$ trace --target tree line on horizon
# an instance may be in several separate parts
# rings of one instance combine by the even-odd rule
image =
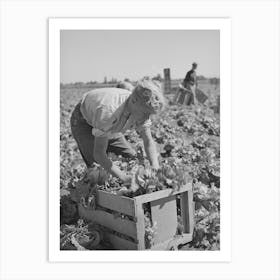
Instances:
[[[60,87],[71,86],[77,87],[84,86],[88,86],[107,85],[114,85],[123,80],[118,80],[115,78],[111,78],[109,81],[106,76],[102,82],[97,81],[79,82],[81,81],[76,82],[66,83],[60,83]],[[212,84],[220,84],[220,78],[215,77],[211,78],[208,78],[202,75],[198,75],[197,78],[197,80],[209,80],[209,83]],[[153,80],[157,80],[161,82],[164,81],[164,80],[161,75],[162,74],[157,74],[156,76],[152,77]],[[137,82],[135,81],[130,80],[132,79],[127,78],[126,77],[123,81],[132,83],[133,84]],[[170,79],[173,81],[177,81],[182,80],[184,79]]]

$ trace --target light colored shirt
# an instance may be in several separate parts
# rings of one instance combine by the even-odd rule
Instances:
[[[83,116],[89,125],[93,127],[92,130],[92,135],[100,137],[107,137],[109,138],[116,137],[118,134],[123,133],[127,130],[135,129],[139,132],[143,129],[145,129],[151,126],[151,119],[146,119],[139,121],[134,120],[133,116],[125,109],[126,107],[125,105],[131,92],[127,90],[118,88],[102,88],[100,89],[95,89],[84,94],[81,103],[81,112]]]

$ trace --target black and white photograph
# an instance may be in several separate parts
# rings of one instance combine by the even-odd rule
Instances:
[[[148,259],[138,252],[162,252],[161,257],[169,261],[168,251],[187,252],[186,260],[198,259],[202,261],[207,259],[226,260],[230,259],[230,149],[230,109],[230,80],[229,69],[230,19],[224,19],[71,19],[49,19],[49,38],[50,138],[50,170],[49,207],[50,260],[114,260],[112,252],[120,256],[120,260],[153,260],[153,254],[149,253]],[[82,259],[77,255],[76,251],[84,251]],[[174,252],[174,260],[181,257]],[[191,252],[196,252],[196,257],[192,257]]]
[[[213,251],[220,250],[220,191],[222,187],[220,183],[220,93],[220,30],[60,30],[60,250],[188,250]]]

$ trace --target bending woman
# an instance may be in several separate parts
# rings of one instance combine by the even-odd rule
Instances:
[[[164,107],[164,100],[160,83],[156,81],[148,79],[143,79],[137,83],[132,92],[121,88],[109,88],[95,89],[86,93],[77,105],[74,110],[71,117],[71,126],[72,134],[77,143],[81,154],[88,168],[92,166],[94,162],[100,164],[104,169],[120,179],[125,183],[129,183],[132,178],[123,172],[107,157],[107,153],[110,152],[127,157],[133,157],[137,154],[132,148],[123,135],[125,131],[134,129],[138,131],[143,140],[145,151],[152,167],[158,170],[159,166],[156,145],[152,137],[150,128],[151,124],[150,116],[159,112]]]

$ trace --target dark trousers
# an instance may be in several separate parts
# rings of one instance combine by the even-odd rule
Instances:
[[[92,128],[83,117],[80,110],[80,102],[75,108],[71,116],[71,128],[72,134],[77,143],[78,147],[83,159],[88,167],[91,167],[95,161],[93,155],[94,145],[94,141],[95,137],[92,134]],[[111,152],[117,155],[121,155],[127,158],[132,158],[136,156],[136,152],[126,140],[124,136],[122,135],[115,138],[110,138],[108,142],[107,153]]]

